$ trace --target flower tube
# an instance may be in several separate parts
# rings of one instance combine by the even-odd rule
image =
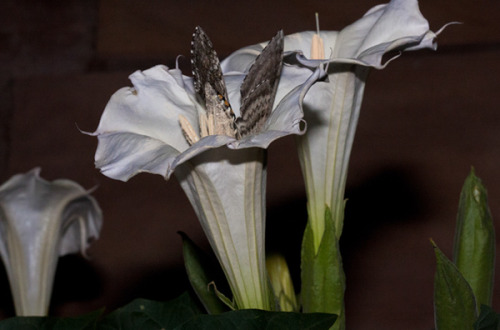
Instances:
[[[15,175],[0,187],[0,255],[4,263],[9,280],[16,312],[20,316],[46,316],[48,311],[54,276],[59,256],[86,250],[90,240],[98,238],[102,223],[102,213],[95,199],[79,185],[72,181],[61,179],[49,182],[39,178],[40,169],[36,168],[28,173]]]

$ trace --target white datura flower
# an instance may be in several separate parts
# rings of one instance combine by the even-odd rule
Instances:
[[[240,136],[225,133],[206,126],[212,110],[208,106],[211,91],[217,87],[197,82],[194,78],[182,75],[181,70],[159,65],[145,71],[137,71],[130,76],[133,86],[120,89],[112,96],[105,109],[98,127],[93,134],[98,137],[98,146],[95,157],[96,166],[108,177],[124,181],[141,172],[158,174],[168,179],[174,172],[194,209],[229,282],[237,307],[241,309],[247,308],[272,309],[264,258],[266,164],[266,149],[273,140],[286,135],[303,133],[301,126],[303,118],[302,100],[306,91],[322,72],[284,64],[271,112],[259,130]],[[229,102],[236,118],[240,116],[240,105],[247,101],[240,99],[240,89],[246,76],[244,73],[222,71],[227,96],[220,94],[215,99]],[[199,86],[205,87],[205,94],[200,95]],[[279,55],[281,65],[281,51]]]
[[[327,65],[328,78],[313,85],[304,98],[304,118],[307,123],[307,134],[298,137],[298,149],[308,197],[308,211],[314,238],[315,248],[319,247],[325,226],[324,220],[326,207],[330,208],[334,222],[336,235],[340,237],[342,231],[344,208],[344,195],[349,157],[355,133],[366,80],[370,68],[382,69],[388,64],[382,62],[383,55],[390,51],[418,50],[424,48],[436,49],[435,38],[442,29],[436,33],[432,32],[427,21],[420,13],[417,0],[393,0],[389,3],[376,6],[369,10],[362,18],[340,31],[320,31],[319,36],[323,42],[318,44],[318,35],[313,31],[303,32],[285,36],[284,51],[299,51],[302,55],[297,56],[298,65],[314,68],[320,65]],[[229,56],[221,65],[226,70],[247,70],[250,64],[266,43],[262,43],[241,49]],[[318,59],[317,54],[327,54]],[[316,43],[312,48],[314,38]]]
[[[10,284],[16,312],[18,316],[46,316],[48,311],[54,276],[59,256],[86,250],[91,240],[98,238],[102,223],[102,213],[95,199],[89,195],[89,192],[73,181],[62,179],[49,182],[39,177],[40,169],[36,168],[28,173],[16,175],[0,186],[0,255],[4,263]]]

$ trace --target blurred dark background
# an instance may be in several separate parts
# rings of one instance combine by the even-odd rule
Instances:
[[[111,94],[121,87],[131,85],[127,78],[133,71],[161,63],[172,67],[178,54],[180,65],[188,74],[191,35],[196,25],[201,25],[210,36],[221,58],[241,47],[268,39],[282,28],[286,34],[315,28],[314,13],[319,11],[321,30],[338,30],[358,19],[379,1],[288,1],[254,1],[247,5],[233,1],[202,1],[62,0],[48,1],[9,0],[0,2],[0,181],[4,181],[13,175],[40,166],[45,179],[69,178],[88,188],[99,186],[94,194],[105,213],[101,238],[89,249],[90,261],[74,255],[60,259],[50,313],[54,315],[76,315],[103,307],[112,310],[138,297],[165,300],[172,298],[189,288],[182,264],[181,241],[176,231],[182,230],[208,251],[208,246],[193,211],[175,179],[166,182],[159,176],[142,174],[125,183],[106,178],[94,168],[93,159],[98,139],[81,134],[78,130],[93,131]],[[460,21],[465,24],[451,26],[440,35],[438,51],[408,52],[381,71],[372,71],[368,81],[348,176],[346,220],[342,243],[347,281],[346,303],[348,329],[431,329],[433,325],[432,291],[435,266],[430,237],[450,256],[460,188],[472,165],[489,190],[490,204],[494,218],[500,217],[500,117],[498,76],[500,72],[500,1],[495,0],[421,1],[421,10],[435,32],[448,21]],[[285,254],[298,281],[300,239],[306,218],[305,196],[293,138],[289,137],[273,143],[269,149],[268,188],[268,248]],[[5,273],[0,268],[0,317],[13,316],[13,310]],[[500,271],[497,271],[493,308],[500,310]]]

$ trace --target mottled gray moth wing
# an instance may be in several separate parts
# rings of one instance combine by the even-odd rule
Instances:
[[[192,59],[191,59],[195,90],[202,98],[205,102],[206,110],[206,130],[208,135],[226,135],[234,137],[240,137],[237,133],[235,121],[235,116],[229,104],[227,92],[220,63],[211,41],[201,27],[197,26],[193,35],[191,54],[192,52]]]
[[[248,134],[258,132],[262,127],[271,113],[278,85],[282,66],[283,42],[283,32],[279,31],[272,39],[257,58],[251,67],[240,88],[241,96],[240,117],[236,120],[236,125],[241,136],[244,136]]]
[[[227,93],[219,60],[217,54],[214,49],[211,41],[201,27],[197,26],[193,35],[192,46],[191,50],[192,58],[191,56],[192,71],[194,78],[194,84],[196,92],[205,100],[205,84],[208,83],[212,86],[215,91],[220,94],[227,100]]]

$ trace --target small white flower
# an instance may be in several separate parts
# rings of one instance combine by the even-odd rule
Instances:
[[[90,240],[98,238],[102,223],[102,216],[100,208],[94,198],[78,184],[72,181],[62,179],[49,182],[39,178],[40,169],[36,168],[28,173],[16,175],[0,186],[0,255],[4,263],[10,284],[15,306],[16,314],[20,316],[47,316],[55,271],[59,256],[86,250]]]

